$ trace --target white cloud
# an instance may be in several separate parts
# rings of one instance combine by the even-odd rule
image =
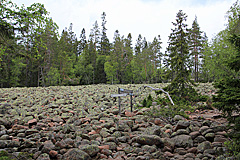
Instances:
[[[165,50],[170,32],[173,27],[171,22],[175,22],[176,14],[180,9],[189,16],[187,22],[190,28],[196,15],[198,19],[198,22],[202,31],[206,32],[208,37],[211,38],[217,33],[225,28],[224,24],[226,23],[225,18],[225,14],[236,0],[183,0],[106,0],[67,0],[69,1],[61,0],[18,0],[17,4],[19,5],[23,2],[27,6],[37,2],[45,4],[46,9],[50,12],[50,15],[59,26],[59,34],[65,27],[69,27],[69,23],[73,23],[73,30],[76,34],[78,38],[83,27],[85,29],[88,36],[95,21],[98,21],[99,26],[101,26],[101,15],[103,11],[106,12],[107,25],[106,23],[108,38],[112,41],[115,30],[119,30],[120,34],[126,36],[131,32],[133,39],[133,45],[135,44],[138,34],[140,34],[145,37],[148,41],[152,41],[154,37],[160,34],[163,42],[163,49]]]

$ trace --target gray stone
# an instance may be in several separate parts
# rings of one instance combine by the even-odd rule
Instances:
[[[208,129],[210,128],[207,126],[202,126],[199,131],[201,134]]]
[[[211,148],[211,143],[207,141],[205,141],[201,143],[197,146],[197,149],[199,153],[203,153],[206,149],[211,149],[212,147]]]
[[[158,151],[157,150],[155,146],[144,145],[143,147],[142,145],[142,151],[143,149],[144,153],[148,153],[146,152],[151,153]]]
[[[68,151],[63,155],[63,160],[90,160],[91,158],[87,153],[79,149],[75,148],[71,149]]]
[[[97,145],[83,145],[85,146],[80,146],[82,147],[78,148],[82,150],[92,157],[96,155],[100,150]]]
[[[102,128],[99,134],[104,138],[105,138],[109,136],[110,136],[110,134],[106,128]]]
[[[163,145],[163,143],[162,139],[158,136],[154,135],[141,135],[136,137],[136,142],[140,144],[147,145]]]
[[[205,136],[205,138],[209,141],[213,142],[214,140],[215,134],[213,133],[207,133]]]
[[[53,141],[45,141],[43,144],[42,153],[49,153],[50,151],[55,149],[55,145],[51,142]]]
[[[179,120],[175,128],[175,132],[176,131],[179,129],[186,129],[190,124],[190,122],[189,121]]]
[[[37,159],[38,160],[50,160],[50,158],[48,154],[46,153],[44,153],[40,155]]]
[[[185,129],[179,129],[176,131],[176,135],[184,135],[182,134],[188,135],[190,133]]]
[[[209,133],[214,133],[213,129],[209,128],[211,129],[208,129],[202,132],[203,137],[204,136]]]
[[[198,136],[200,135],[199,131],[195,131],[193,133],[192,131],[189,135],[193,138],[191,139],[194,139]]]
[[[150,135],[155,135],[160,136],[161,134],[161,127],[159,126],[152,126],[154,127],[150,127],[146,128],[143,134]]]
[[[173,139],[174,142],[176,147],[186,148],[187,147],[193,147],[193,141],[191,137],[192,136],[186,135],[177,135],[179,136],[175,136]]]
[[[194,143],[201,143],[207,140],[206,139],[206,138],[202,136],[199,136],[194,139]]]
[[[173,119],[175,121],[184,120],[185,118],[179,115],[175,115]]]

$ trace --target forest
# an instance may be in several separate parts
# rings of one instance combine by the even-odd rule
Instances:
[[[132,39],[131,32],[127,35],[120,35],[120,31],[116,30],[112,42],[107,36],[107,16],[105,12],[100,15],[102,20],[99,25],[96,20],[92,27],[88,40],[84,27],[80,35],[76,35],[72,29],[73,25],[72,23],[60,33],[58,33],[58,26],[50,16],[49,18],[49,12],[45,9],[43,4],[35,3],[28,7],[18,6],[9,0],[1,0],[0,37],[0,87],[27,87],[48,86],[65,85],[106,84],[123,84],[156,83],[169,82],[175,78],[178,74],[179,68],[175,68],[174,63],[178,63],[174,57],[180,56],[175,49],[180,45],[184,45],[184,67],[189,73],[190,78],[196,82],[212,82],[227,76],[240,74],[231,68],[226,64],[234,55],[235,48],[228,40],[231,31],[237,22],[240,11],[237,1],[227,12],[228,24],[226,24],[226,28],[217,34],[213,39],[209,40],[205,32],[201,30],[196,17],[191,26],[186,26],[187,16],[181,9],[177,14],[175,22],[173,19],[173,25],[172,32],[169,36],[169,45],[163,54],[161,36],[157,35],[152,41],[148,41],[143,35],[139,34],[135,44]],[[180,19],[184,25],[181,29],[177,28]]]

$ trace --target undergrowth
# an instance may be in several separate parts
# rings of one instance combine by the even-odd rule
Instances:
[[[183,117],[188,119],[189,117],[188,113],[193,111],[197,109],[200,110],[208,109],[212,109],[212,103],[210,97],[206,95],[201,95],[194,92],[192,93],[194,94],[188,94],[188,96],[180,97],[176,95],[171,95],[171,97],[174,103],[174,105],[171,104],[171,102],[167,96],[163,98],[160,98],[163,96],[159,96],[155,99],[154,100],[150,94],[149,94],[147,98],[145,98],[142,102],[142,107],[140,108],[145,107],[150,108],[150,110],[146,113],[148,116],[155,117],[160,117],[170,119],[174,118],[174,116],[178,115],[183,116]],[[157,92],[158,95],[164,94],[160,91]],[[152,106],[153,102],[157,102],[157,105]]]

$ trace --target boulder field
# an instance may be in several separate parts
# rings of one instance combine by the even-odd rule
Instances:
[[[93,91],[89,93],[83,88],[76,88],[72,91],[72,87],[60,89],[55,87],[46,89],[32,88],[20,93],[21,88],[9,90],[5,89],[1,89],[0,104],[0,156],[7,156],[11,159],[25,159],[48,160],[54,159],[61,160],[79,160],[102,159],[135,160],[161,159],[165,160],[196,160],[225,159],[223,155],[226,150],[224,143],[227,139],[227,133],[226,122],[218,115],[216,110],[208,111],[196,111],[196,113],[190,113],[190,119],[186,119],[178,115],[175,116],[170,123],[161,117],[150,117],[145,114],[150,108],[136,109],[132,112],[129,111],[129,105],[127,100],[123,100],[120,115],[114,98],[111,99],[108,95],[97,97],[89,97]],[[80,89],[83,94],[82,99],[89,98],[80,103],[81,94],[78,94]],[[90,103],[94,100],[95,104]],[[95,88],[94,92],[98,92]]]

